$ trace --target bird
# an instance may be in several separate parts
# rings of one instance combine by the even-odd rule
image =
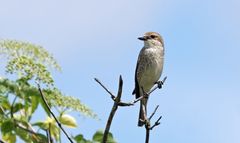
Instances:
[[[144,36],[137,38],[145,43],[139,54],[135,71],[135,87],[132,93],[133,95],[135,94],[136,99],[142,96],[146,93],[148,93],[151,89],[158,81],[159,80],[163,70],[164,58],[164,42],[162,37],[159,33],[155,32],[145,32]],[[140,100],[140,109],[138,122],[138,126],[140,127],[144,125],[147,119],[146,114],[147,116],[147,105],[148,97],[146,97]]]

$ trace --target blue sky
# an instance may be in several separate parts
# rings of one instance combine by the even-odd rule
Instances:
[[[164,37],[166,53],[163,76],[169,76],[163,89],[155,91],[151,96],[149,103],[149,112],[154,109],[156,105],[160,105],[157,115],[162,115],[161,125],[154,129],[151,134],[150,142],[181,143],[240,143],[240,91],[239,80],[240,66],[239,62],[240,44],[240,31],[239,27],[240,23],[239,9],[240,1],[234,0],[203,0],[199,1],[185,0],[180,1],[176,0],[150,0],[146,1],[142,0],[134,1],[123,0],[115,2],[110,0],[100,1],[95,0],[83,1],[72,0],[66,1],[48,0],[34,1],[27,0],[17,1],[1,1],[0,10],[0,38],[27,41],[43,46],[58,60],[63,69],[62,73],[54,73],[56,84],[64,93],[78,97],[98,114],[101,121],[85,118],[74,112],[74,116],[78,119],[79,126],[77,130],[68,130],[74,134],[81,132],[89,139],[97,129],[103,129],[112,105],[112,102],[105,91],[92,79],[97,76],[113,93],[117,91],[118,75],[122,74],[124,82],[123,100],[129,101],[134,98],[131,94],[134,84],[134,76],[135,66],[138,54],[143,44],[136,38],[148,31],[157,31]],[[144,128],[137,128],[137,121],[139,105],[132,107],[119,109],[114,119],[111,130],[119,143],[144,142],[145,134]]]

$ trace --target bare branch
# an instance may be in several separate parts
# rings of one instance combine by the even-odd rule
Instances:
[[[156,83],[157,85],[148,93],[146,93],[142,96],[130,102],[122,102],[121,100],[123,81],[121,76],[121,74],[119,78],[119,82],[118,93],[116,97],[110,90],[109,90],[96,78],[93,79],[111,96],[111,97],[114,102],[114,103],[109,116],[105,129],[102,143],[106,143],[107,141],[108,134],[110,129],[113,118],[118,108],[118,106],[123,107],[136,105],[134,104],[136,103],[141,100],[141,99],[146,98],[154,91],[158,88],[160,89],[166,80],[168,78],[166,77],[165,76],[163,80]],[[160,117],[151,128],[150,121],[152,117],[153,117],[157,110],[159,106],[159,104],[155,109],[154,111],[148,119],[146,113],[146,112],[144,109],[145,120],[146,138],[145,142],[147,143],[149,142],[150,130],[151,130],[156,126],[160,124],[161,115]]]
[[[105,129],[102,142],[105,143],[107,142],[107,140],[109,132],[113,118],[116,112],[119,105],[119,103],[121,99],[122,92],[123,82],[121,75],[120,74],[119,80],[119,84],[117,97],[115,98],[113,106],[108,119]],[[107,92],[111,95],[113,95],[112,97],[116,97],[112,94],[109,93],[111,92]],[[104,89],[107,91],[109,90]],[[104,87],[103,85],[102,87]]]
[[[58,120],[54,114],[51,110],[44,96],[39,84],[38,83],[38,88],[42,99],[48,110],[55,120],[60,128],[71,143],[74,143],[70,137],[64,129],[61,124]]]

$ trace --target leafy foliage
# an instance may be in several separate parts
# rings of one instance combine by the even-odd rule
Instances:
[[[74,139],[77,143],[101,143],[103,138],[103,134],[104,134],[102,130],[100,130],[96,132],[93,136],[92,140],[89,140],[85,139],[83,135],[81,134],[75,136]],[[109,132],[108,137],[107,143],[117,143],[114,139],[112,133],[110,133]]]
[[[103,131],[100,130],[96,132],[93,137],[93,140],[97,142],[101,143],[103,138],[103,133],[104,135]],[[116,142],[113,137],[112,133],[110,133],[108,134],[108,138],[107,142],[110,143],[116,143]]]
[[[21,42],[13,40],[2,40],[4,41],[0,41],[0,54],[4,55],[7,57],[8,61],[6,67],[6,72],[9,73],[16,73],[18,74],[20,78],[28,80],[33,79],[40,81],[44,83],[52,85],[54,81],[53,80],[51,76],[51,74],[46,67],[50,67],[60,71],[61,69],[60,67],[56,61],[45,49],[40,46],[39,46],[25,42]]]
[[[12,40],[6,40],[4,41],[0,41],[0,55],[7,57],[6,72],[10,74],[16,74],[17,76],[16,80],[11,80],[7,78],[0,77],[0,127],[3,140],[9,143],[15,143],[18,137],[26,142],[32,143],[34,142],[43,143],[47,142],[47,137],[45,134],[47,130],[50,130],[51,135],[56,141],[60,141],[60,130],[53,118],[51,118],[49,112],[46,108],[46,106],[43,102],[37,87],[32,85],[33,81],[45,84],[47,88],[43,89],[43,93],[50,107],[54,107],[60,113],[58,118],[63,125],[74,128],[78,126],[74,118],[65,113],[70,110],[81,112],[84,115],[95,118],[97,117],[91,110],[78,99],[73,97],[64,95],[61,91],[54,86],[54,81],[50,72],[50,67],[60,71],[61,69],[54,58],[44,49],[40,46],[35,45],[25,42],[20,42]],[[38,107],[42,107],[48,116],[46,120],[33,123],[31,121],[33,115],[34,117]]]

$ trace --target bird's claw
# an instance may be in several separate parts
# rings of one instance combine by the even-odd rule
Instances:
[[[149,128],[151,126],[150,121],[149,119],[145,119],[145,127]]]
[[[158,81],[154,83],[157,84],[158,88],[161,89],[163,84],[163,81]]]
[[[144,93],[144,98],[148,98],[149,96],[149,94],[148,93]]]

